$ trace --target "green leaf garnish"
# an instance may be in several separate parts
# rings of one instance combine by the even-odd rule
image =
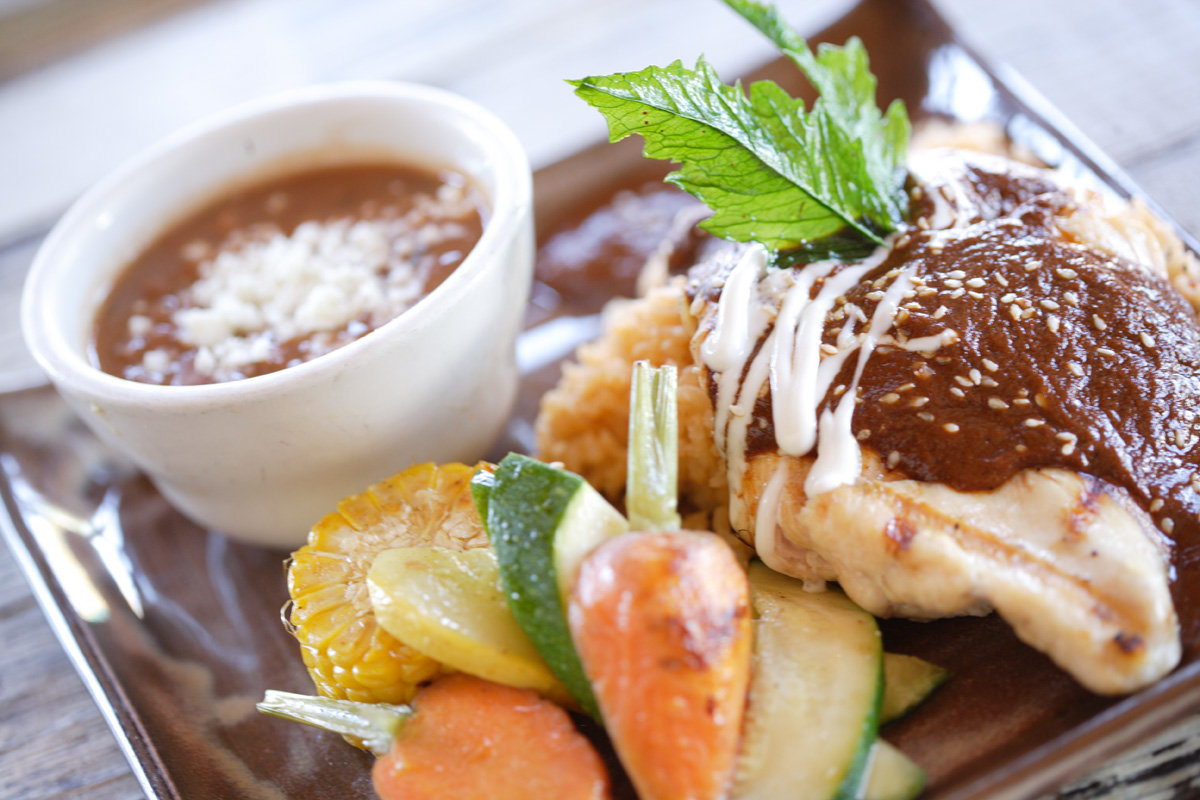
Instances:
[[[773,8],[747,0],[724,1],[771,39],[803,70],[821,95],[810,110],[771,81],[754,82],[744,94],[741,84],[725,85],[702,56],[692,70],[675,61],[671,66],[572,81],[576,94],[605,114],[612,142],[636,133],[644,137],[646,157],[673,161],[681,166],[666,179],[705,202],[715,213],[701,226],[715,235],[736,241],[757,242],[777,253],[776,264],[834,256],[859,258],[904,222],[907,211],[904,160],[910,126],[903,105],[896,101],[882,115],[874,102],[875,85],[861,41],[852,38],[842,47],[822,46],[815,56],[800,37],[783,23]]]

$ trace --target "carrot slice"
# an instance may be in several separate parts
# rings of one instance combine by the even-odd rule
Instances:
[[[714,800],[725,796],[733,773],[749,679],[751,635],[747,577],[729,547],[713,534],[682,531],[623,534],[603,543],[584,560],[568,603],[568,614],[572,635],[618,755],[643,800]]]
[[[372,772],[376,791],[383,800],[445,800],[449,798],[489,798],[493,800],[528,800],[532,798],[561,798],[565,800],[599,800],[610,797],[609,777],[597,752],[572,723],[566,711],[529,690],[513,688],[466,675],[453,675],[441,678],[418,692],[413,703],[414,713],[400,731],[391,750],[377,761]]]

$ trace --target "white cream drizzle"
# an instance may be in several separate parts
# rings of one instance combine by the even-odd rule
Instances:
[[[759,500],[755,518],[754,547],[758,556],[766,566],[777,571],[785,571],[785,565],[780,563],[776,556],[778,517],[782,491],[785,485],[787,470],[781,461],[776,467]]]
[[[851,426],[860,378],[873,351],[881,344],[928,352],[958,339],[953,330],[901,343],[889,334],[900,304],[913,294],[912,267],[895,276],[869,318],[858,307],[845,303],[845,321],[836,338],[836,353],[822,353],[822,340],[827,318],[834,305],[885,259],[889,251],[882,247],[863,262],[847,265],[832,261],[814,263],[796,271],[766,271],[766,250],[756,245],[749,247],[727,275],[709,333],[700,346],[701,360],[717,377],[714,429],[717,443],[726,456],[731,503],[730,516],[735,527],[748,528],[742,497],[748,430],[754,419],[754,403],[769,382],[773,412],[772,424],[781,453],[800,457],[817,449],[817,458],[806,481],[806,493],[817,494],[855,481],[861,473],[862,455]],[[847,358],[857,352],[855,375],[834,409],[816,412]],[[773,553],[773,518],[758,521],[763,534],[755,546]],[[783,297],[772,326],[768,303],[762,297]],[[766,494],[782,479],[773,475]],[[761,501],[755,515],[765,512]],[[767,334],[756,353],[754,347]]]
[[[879,345],[887,345],[908,351],[929,354],[944,346],[959,342],[959,334],[953,329],[947,328],[942,331],[929,336],[912,338],[904,340],[899,340],[894,337],[885,335],[879,339]]]
[[[730,415],[747,416],[743,409],[734,407],[743,366],[768,322],[762,306],[757,300],[756,291],[766,266],[766,250],[760,247],[751,247],[742,256],[726,278],[718,304],[712,331],[701,344],[701,359],[708,368],[718,374],[714,427],[717,444],[724,451],[727,447],[727,431]]]
[[[926,217],[928,227],[935,230],[949,229],[968,219],[978,205],[977,200],[971,197],[962,178],[964,163],[960,157],[936,150],[925,153],[916,153],[910,160],[910,171],[926,189],[926,195],[933,203],[933,211]]]
[[[807,453],[815,445],[817,434],[817,407],[837,372],[832,371],[822,374],[819,370],[825,319],[836,300],[857,283],[860,277],[858,268],[849,268],[825,281],[815,298],[811,298],[811,289],[817,278],[825,278],[837,264],[833,262],[821,262],[804,269],[786,296],[774,330],[769,355],[769,370],[774,412],[773,417],[777,441],[782,451],[788,453]]]
[[[899,274],[889,286],[876,306],[867,332],[860,340],[858,347],[858,359],[852,380],[832,413],[827,409],[822,413],[819,432],[820,444],[817,457],[806,478],[805,490],[808,495],[819,494],[854,482],[861,475],[862,463],[861,449],[852,431],[852,417],[857,400],[857,389],[867,362],[885,332],[892,327],[900,303],[912,290],[912,277],[916,268],[910,267]]]

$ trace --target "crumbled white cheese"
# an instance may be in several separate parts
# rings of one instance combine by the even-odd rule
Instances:
[[[244,236],[199,264],[200,278],[181,295],[182,307],[172,315],[179,342],[194,348],[193,369],[218,381],[233,379],[243,367],[272,359],[280,344],[309,337],[311,356],[332,349],[335,334],[345,329],[353,338],[392,319],[420,298],[430,257],[421,252],[465,231],[456,220],[470,209],[463,187],[447,184],[440,187],[436,198],[422,197],[406,215],[388,218],[301,223],[289,236],[277,231]],[[151,372],[162,372],[161,351],[146,352],[142,367]],[[150,325],[135,316],[129,320],[133,334]],[[196,256],[200,249],[192,244],[188,249]]]

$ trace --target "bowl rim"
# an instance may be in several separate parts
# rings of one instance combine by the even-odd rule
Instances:
[[[532,174],[526,154],[515,134],[499,117],[476,102],[437,87],[403,81],[359,80],[315,84],[254,99],[202,118],[171,133],[121,164],[80,196],[58,220],[38,250],[23,286],[20,309],[22,334],[37,363],[54,384],[101,401],[185,412],[218,404],[258,400],[292,384],[318,382],[335,376],[350,360],[381,346],[385,338],[424,324],[427,319],[451,310],[438,300],[465,289],[487,271],[512,237],[520,235],[521,221],[532,210]],[[153,170],[182,149],[201,146],[204,138],[281,115],[364,102],[402,102],[450,112],[462,125],[476,130],[484,170],[494,177],[487,218],[480,237],[461,263],[442,283],[397,316],[355,340],[308,361],[265,374],[232,381],[190,385],[145,384],[103,372],[70,340],[55,319],[61,315],[52,289],[63,281],[59,254],[87,229],[88,223],[111,211],[115,199],[128,190],[125,185],[146,170]],[[220,198],[222,181],[211,185],[211,199]],[[304,153],[303,148],[285,154],[285,160]],[[238,176],[226,177],[224,184],[236,184]],[[254,166],[270,171],[270,160]],[[452,159],[438,166],[459,168]],[[160,231],[170,226],[172,219],[166,217]],[[394,149],[404,152],[402,141]]]

